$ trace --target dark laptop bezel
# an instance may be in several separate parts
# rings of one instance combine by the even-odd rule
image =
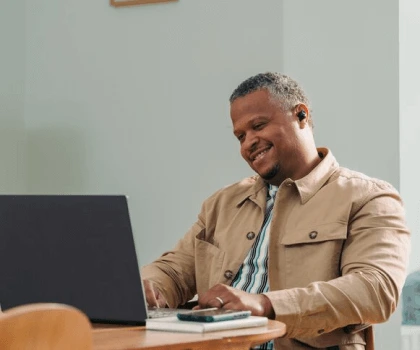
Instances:
[[[42,302],[63,303],[77,307],[86,314],[92,323],[132,325],[146,325],[147,311],[143,287],[140,274],[126,196],[122,195],[0,195],[0,294],[0,300],[3,310],[23,304]],[[74,284],[64,278],[74,278]]]

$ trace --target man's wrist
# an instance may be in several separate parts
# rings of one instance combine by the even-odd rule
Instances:
[[[262,293],[263,298],[264,316],[268,317],[270,319],[275,319],[275,314],[274,309],[270,300],[267,295],[263,294]]]

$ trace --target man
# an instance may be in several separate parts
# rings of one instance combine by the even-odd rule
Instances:
[[[253,315],[261,315],[284,322],[288,328],[286,338],[275,339],[276,349],[327,349],[354,350],[365,349],[365,334],[362,326],[386,321],[395,309],[405,278],[409,241],[409,233],[405,223],[402,202],[396,190],[386,182],[340,167],[331,152],[325,148],[316,148],[312,128],[312,120],[308,100],[300,86],[289,77],[275,73],[264,73],[250,78],[239,85],[230,98],[233,132],[240,143],[242,156],[258,175],[219,190],[204,202],[197,221],[172,251],[166,253],[153,263],[142,269],[147,300],[150,305],[175,307],[184,303],[198,293],[199,308],[216,307],[251,310]]]

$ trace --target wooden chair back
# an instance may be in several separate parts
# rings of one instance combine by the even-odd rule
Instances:
[[[92,331],[90,322],[84,313],[77,309],[68,305],[48,303],[42,303],[19,306],[0,313],[0,350],[72,350],[76,349],[81,350],[90,350],[93,348],[92,341]]]
[[[366,350],[374,350],[374,337],[373,326],[371,326],[367,328],[366,327],[365,332]]]

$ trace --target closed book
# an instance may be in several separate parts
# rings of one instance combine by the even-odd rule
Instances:
[[[252,327],[257,327],[267,325],[268,321],[267,317],[250,316],[246,318],[233,320],[213,322],[206,322],[184,321],[179,320],[177,317],[167,317],[151,319],[147,319],[146,324],[146,329],[153,330],[181,332],[196,333],[204,333],[209,332]]]

